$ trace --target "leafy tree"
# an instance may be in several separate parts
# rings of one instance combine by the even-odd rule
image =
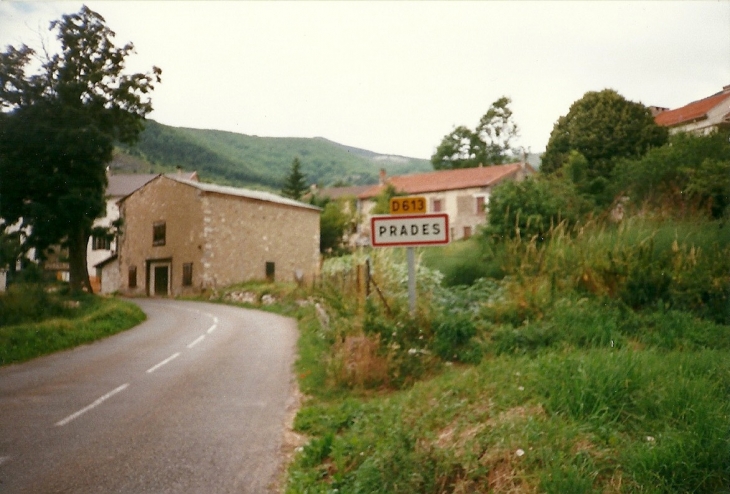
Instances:
[[[301,199],[301,198],[308,189],[305,176],[301,171],[301,164],[298,158],[296,156],[292,162],[290,173],[286,177],[284,185],[281,192],[285,196],[297,200]]]
[[[357,225],[356,208],[356,198],[346,198],[332,199],[326,196],[322,196],[314,194],[309,197],[309,203],[323,209],[320,218],[320,252],[324,254],[335,255],[339,255],[347,251],[346,240],[347,234],[353,232]]]
[[[69,249],[70,289],[91,291],[86,264],[86,249],[93,222],[105,210],[104,193],[106,185],[105,165],[111,160],[115,142],[133,143],[143,128],[144,117],[153,110],[148,94],[160,80],[161,70],[155,66],[150,73],[124,74],[125,60],[134,50],[132,43],[117,48],[113,41],[114,35],[101,16],[84,5],[78,13],[63,16],[49,25],[62,46],[59,54],[47,55],[33,74],[34,50],[24,45],[19,48],[9,47],[0,56],[0,203],[0,216],[11,224],[22,218],[23,227],[30,227],[23,248],[35,247],[40,254],[51,245],[61,242]]]
[[[609,177],[616,161],[621,158],[639,158],[651,148],[661,146],[666,142],[668,134],[666,129],[656,125],[650,111],[644,105],[627,100],[614,90],[607,89],[599,92],[588,92],[579,100],[572,104],[567,115],[560,117],[554,127],[542,159],[541,171],[549,173],[559,171],[571,158],[571,152],[576,151],[588,162],[583,179],[584,187],[596,190],[601,188]]]
[[[390,200],[391,198],[405,195],[402,193],[398,192],[392,184],[388,184],[375,198],[375,204],[372,210],[371,209],[371,214],[390,214]]]
[[[351,223],[351,219],[343,210],[342,206],[336,201],[330,201],[325,206],[320,218],[320,251],[323,253],[336,254],[340,253],[344,248],[344,242],[345,234],[348,233]]]
[[[5,225],[1,219],[0,222],[0,270],[9,269],[11,272],[14,271],[16,262],[22,253],[20,238],[22,233],[18,231],[8,232]]]
[[[502,97],[493,103],[481,119],[475,130],[471,130],[464,126],[460,126],[444,137],[431,159],[433,167],[437,170],[467,168],[483,165],[502,164],[513,158],[511,145],[513,140],[518,134],[518,128],[515,122],[509,105],[512,101],[507,97]]]

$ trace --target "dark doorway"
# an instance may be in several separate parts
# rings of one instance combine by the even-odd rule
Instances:
[[[154,266],[154,295],[168,296],[169,274],[169,266]]]

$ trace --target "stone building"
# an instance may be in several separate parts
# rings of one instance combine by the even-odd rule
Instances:
[[[124,222],[119,244],[118,258],[120,278],[120,292],[127,294],[166,295],[180,295],[251,280],[273,279],[283,281],[309,282],[317,273],[319,266],[319,208],[265,192],[202,183],[177,177],[160,175],[119,202],[121,216]]]
[[[94,292],[106,294],[114,292],[120,284],[115,280],[119,276],[113,271],[119,268],[114,265],[117,258],[117,239],[104,236],[92,236],[88,240],[87,251],[87,268],[91,284]],[[95,220],[93,226],[107,228],[111,226],[119,217],[118,201],[138,189],[157,176],[153,174],[131,174],[113,175],[108,167],[107,174],[107,188],[105,193],[106,207],[105,215]],[[102,273],[106,280],[102,284]]]

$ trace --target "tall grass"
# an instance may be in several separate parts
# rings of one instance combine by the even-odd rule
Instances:
[[[528,308],[548,304],[557,295],[576,291],[588,296],[603,297],[619,300],[634,309],[671,308],[691,312],[701,317],[725,324],[730,324],[730,223],[704,221],[656,221],[648,219],[632,218],[619,225],[588,225],[575,232],[568,232],[562,224],[553,231],[548,242],[518,239],[503,243],[505,264],[504,269],[515,292],[513,298]]]
[[[730,368],[724,353],[709,351],[695,357],[679,353],[634,352],[629,350],[599,351],[548,354],[535,358],[509,358],[491,359],[470,370],[454,370],[395,395],[362,401],[351,399],[302,410],[296,424],[300,431],[315,437],[297,458],[290,477],[288,492],[508,492],[719,492],[730,479],[730,426],[727,421]]]

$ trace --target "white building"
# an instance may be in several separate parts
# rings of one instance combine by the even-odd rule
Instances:
[[[655,121],[658,125],[668,127],[670,133],[685,132],[691,132],[701,134],[708,134],[717,129],[730,129],[730,85],[726,85],[722,91],[708,97],[690,103],[682,107],[671,110],[655,107]]]
[[[360,238],[369,238],[370,234],[369,228],[371,213],[377,197],[388,185],[392,185],[398,193],[426,197],[428,213],[446,212],[449,216],[450,240],[456,240],[468,238],[475,233],[477,227],[486,222],[486,210],[493,187],[506,180],[522,180],[536,171],[528,164],[520,163],[497,165],[387,177],[382,171],[380,184],[373,186],[358,195],[359,211],[362,216]]]

